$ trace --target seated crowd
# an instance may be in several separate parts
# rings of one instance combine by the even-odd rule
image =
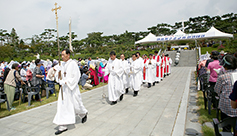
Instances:
[[[55,96],[54,90],[55,86],[55,78],[56,70],[54,67],[59,64],[57,60],[53,60],[53,63],[49,60],[44,61],[39,59],[37,59],[30,62],[25,62],[27,61],[21,62],[11,61],[10,63],[4,62],[6,61],[1,61],[0,67],[0,71],[1,87],[3,91],[6,95],[9,103],[10,110],[16,109],[12,105],[14,100],[19,100],[20,96],[20,93],[16,93],[19,88],[25,89],[25,87],[38,87],[38,91],[42,97],[46,95],[46,87],[54,88],[48,91]],[[99,84],[99,82],[103,82],[108,83],[108,77],[104,76],[104,72],[102,72],[106,65],[106,60],[104,59],[91,60],[89,57],[88,60],[82,60],[80,57],[78,60],[78,66],[81,73],[80,80],[79,84],[81,85],[83,90],[88,89]],[[31,98],[36,101],[41,101],[38,94]],[[24,98],[24,101],[27,101],[27,98]],[[25,90],[28,91],[30,90]]]

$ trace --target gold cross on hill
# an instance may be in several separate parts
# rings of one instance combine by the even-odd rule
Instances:
[[[57,7],[57,3],[53,4],[55,5],[55,9],[54,7],[52,10],[53,13],[55,10],[56,20],[58,18],[57,15],[57,10],[60,10],[61,8],[61,6]]]

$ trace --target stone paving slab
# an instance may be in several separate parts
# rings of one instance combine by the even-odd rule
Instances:
[[[184,109],[184,113],[186,116],[185,106],[185,102],[181,108],[182,99],[188,92],[187,88],[190,78],[190,71],[194,71],[195,67],[172,67],[172,75],[165,77],[163,81],[149,88],[144,84],[137,97],[132,97],[133,93],[130,89],[128,94],[125,94],[123,101],[119,102],[115,105],[111,106],[106,99],[102,99],[103,90],[107,94],[107,86],[98,88],[84,93],[82,94],[82,98],[84,105],[89,111],[87,123],[82,124],[80,118],[76,116],[76,124],[68,126],[69,130],[61,134],[61,136],[75,135],[84,136],[149,136],[147,135],[156,136],[163,136],[178,135],[183,136],[185,126],[181,126],[179,125],[183,123],[185,125],[185,122],[177,122],[180,109]],[[24,112],[0,119],[0,135],[17,135],[28,136],[32,135],[37,136],[53,136],[58,126],[52,123],[54,116],[56,113],[57,102],[53,102]],[[176,127],[180,131],[173,132]]]

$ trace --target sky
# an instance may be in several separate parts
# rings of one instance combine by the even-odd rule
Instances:
[[[59,34],[61,36],[66,35],[69,31],[69,19],[72,18],[72,31],[76,33],[79,40],[87,37],[87,34],[93,32],[103,32],[103,36],[106,36],[116,34],[116,35],[124,33],[126,30],[132,32],[147,31],[147,28],[154,26],[160,23],[167,23],[173,25],[177,22],[181,22],[183,20],[187,20],[191,17],[203,16],[206,15],[210,16],[223,15],[229,13],[237,13],[237,0],[0,0],[0,29],[7,30],[9,34],[14,27],[20,39],[30,38],[34,35],[38,35],[45,31],[44,29],[52,28],[56,29],[56,21],[54,12],[50,10],[55,7],[55,2],[62,7],[58,12]]]

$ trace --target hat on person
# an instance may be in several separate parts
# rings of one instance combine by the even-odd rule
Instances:
[[[43,64],[45,62],[41,60],[38,64]]]
[[[85,61],[83,60],[81,60],[81,65],[85,65]]]
[[[217,51],[213,51],[212,50],[211,55],[215,56],[213,55],[218,56],[219,54],[219,52]]]

